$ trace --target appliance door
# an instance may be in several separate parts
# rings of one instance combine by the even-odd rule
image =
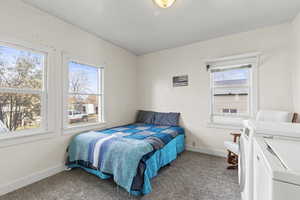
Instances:
[[[245,188],[246,176],[246,157],[245,146],[246,142],[248,142],[244,135],[245,134],[242,134],[242,135],[239,141],[239,166],[238,170],[239,178],[239,183],[241,192],[243,192]],[[242,131],[244,132],[246,130]]]
[[[263,153],[260,149],[259,145],[255,142],[254,145],[253,156],[254,154],[253,167],[254,167],[253,174],[253,191],[254,195],[253,196],[253,200],[272,200],[272,188],[273,180],[270,174],[272,174],[268,169],[267,165],[267,161],[265,159],[263,155]],[[278,190],[281,191],[281,189]]]
[[[250,191],[251,189],[251,179],[250,175],[251,171],[251,150],[252,150],[251,146],[251,142],[252,136],[251,131],[252,130],[247,127],[245,128],[244,128],[240,139],[240,143],[239,148],[240,146],[239,165],[239,181],[242,200],[252,200],[252,196]]]

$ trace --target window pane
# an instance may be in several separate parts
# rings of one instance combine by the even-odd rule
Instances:
[[[247,85],[249,84],[249,80],[250,68],[243,68],[241,69],[235,69],[217,72],[213,72],[213,80],[214,86],[229,86],[236,85],[240,86]]]
[[[100,84],[99,75],[99,68],[86,65],[73,62],[69,62],[69,92],[71,93],[92,94],[99,94],[99,82]]]
[[[72,125],[80,125],[88,123],[93,123],[98,122],[103,120],[99,118],[101,115],[101,107],[99,107],[101,98],[101,96],[91,95],[69,95],[68,100],[68,123]]]
[[[11,88],[23,88],[38,89],[42,89],[43,85],[43,77],[44,59],[45,59],[43,54],[39,54],[28,51],[20,50],[8,47],[0,46],[0,87]]]
[[[217,94],[215,92],[214,97],[214,107],[213,105],[214,114],[225,115],[237,116],[240,115],[246,115],[249,113],[248,108],[248,93],[230,94],[229,93]]]
[[[249,115],[249,86],[250,68],[244,68],[240,69],[234,69],[217,72],[213,72],[213,85],[214,83],[213,96],[214,101],[213,110],[214,114],[221,115],[239,116],[240,115]]]
[[[16,131],[35,128],[39,128],[41,121],[41,99],[40,95],[34,94],[26,94],[4,93],[0,93],[0,134],[10,131]]]

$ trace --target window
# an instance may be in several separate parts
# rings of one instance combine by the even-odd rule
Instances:
[[[87,125],[99,123],[103,122],[103,87],[102,89],[103,81],[103,68],[80,63],[71,60],[67,62],[68,70],[68,78],[66,103],[66,110],[67,116],[65,116],[65,127],[74,127]]]
[[[241,125],[243,119],[247,119],[253,116],[256,111],[256,75],[257,56],[250,58],[243,58],[235,59],[228,61],[227,59],[223,59],[210,63],[209,69],[210,73],[211,81],[211,110],[210,114],[211,122],[219,124]]]
[[[248,66],[242,67],[238,69],[234,69],[218,70],[216,71],[212,70],[213,98],[213,114],[222,116],[226,115],[235,116],[249,116],[249,95],[250,87],[249,83],[250,65]]]
[[[0,45],[0,134],[13,134],[19,132],[33,132],[33,130],[46,129],[46,106],[47,104],[46,99],[47,93],[46,88],[46,64],[47,54],[17,47],[17,48],[10,46],[4,46]]]

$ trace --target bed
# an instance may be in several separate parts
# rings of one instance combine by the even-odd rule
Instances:
[[[114,181],[132,195],[146,195],[152,191],[151,180],[153,177],[157,176],[159,169],[169,164],[176,159],[178,155],[184,151],[185,147],[185,136],[184,129],[177,125],[179,115],[175,118],[163,116],[159,113],[150,112],[153,114],[146,116],[144,112],[142,119],[138,117],[135,123],[103,130],[86,132],[78,135],[72,139],[68,148],[68,153],[67,166],[70,168],[80,168],[102,179],[106,179],[113,178]]]

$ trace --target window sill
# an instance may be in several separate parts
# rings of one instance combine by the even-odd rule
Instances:
[[[241,130],[243,127],[242,123],[241,125],[235,124],[218,123],[213,122],[209,122],[208,124],[207,122],[207,127],[210,128],[222,129],[233,130]]]
[[[39,131],[31,132],[32,133],[27,132],[17,133],[9,135],[5,134],[7,135],[0,136],[0,148],[12,146],[36,141],[41,140],[52,138],[54,134],[53,133],[52,131],[48,131],[44,130],[45,131],[40,130]]]
[[[106,127],[106,122],[101,122],[97,123],[92,123],[83,125],[67,127],[63,129],[63,135],[77,134],[78,133],[86,131],[90,131],[100,129],[102,129]]]

